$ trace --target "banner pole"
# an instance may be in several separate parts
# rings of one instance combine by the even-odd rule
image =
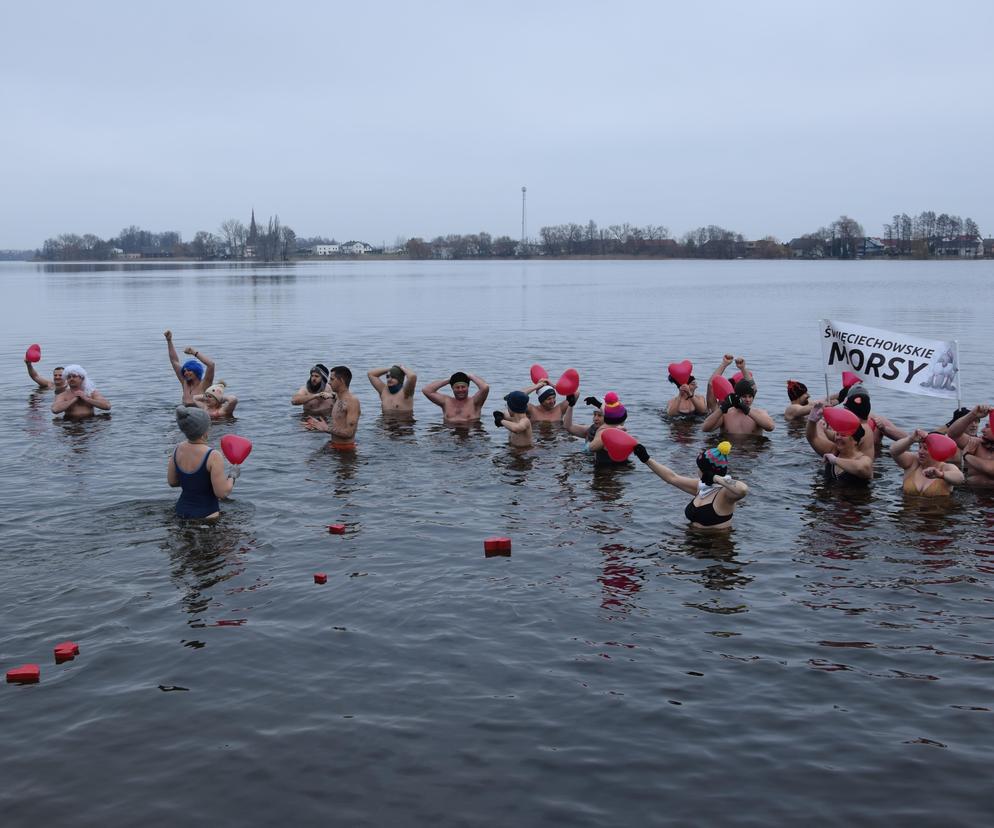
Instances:
[[[829,387],[829,382],[827,370],[827,365],[824,364],[824,354],[822,355],[823,369],[823,375],[825,383],[826,395],[825,399],[827,404],[831,394]],[[819,331],[823,330],[825,326],[825,320],[819,320]]]
[[[960,366],[959,353],[959,341],[954,339],[953,341],[956,349],[956,367],[957,371],[956,376],[957,398],[957,409],[962,408],[962,387]]]

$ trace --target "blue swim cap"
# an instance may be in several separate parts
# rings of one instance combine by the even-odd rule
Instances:
[[[205,369],[203,365],[195,359],[189,359],[181,366],[181,371],[190,371],[196,375],[198,379],[203,379]]]
[[[510,411],[516,413],[523,413],[527,412],[529,399],[528,395],[521,391],[513,391],[504,397]]]

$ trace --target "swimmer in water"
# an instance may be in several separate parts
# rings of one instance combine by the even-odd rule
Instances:
[[[318,363],[311,367],[307,382],[291,397],[291,405],[301,405],[305,414],[320,416],[325,416],[331,413],[335,400],[334,394],[328,389],[329,371],[325,365]]]
[[[588,398],[596,407],[601,408],[603,415],[603,425],[599,426],[597,430],[586,444],[585,450],[593,453],[595,469],[617,466],[629,466],[628,460],[616,461],[611,458],[603,445],[603,433],[606,428],[616,428],[625,432],[625,422],[627,418],[627,410],[620,400],[615,392],[611,391],[605,394],[603,405],[595,398]]]
[[[344,366],[337,366],[330,369],[329,387],[337,398],[332,410],[330,423],[324,418],[308,417],[303,426],[308,430],[331,434],[331,448],[347,452],[355,448],[354,441],[361,409],[358,399],[350,392],[349,387],[352,377],[351,370]]]
[[[66,390],[67,386],[64,376],[64,368],[60,365],[53,370],[53,375],[51,380],[40,376],[36,371],[33,363],[29,360],[25,358],[25,363],[29,377],[38,385],[41,390],[54,390],[57,395]]]
[[[168,355],[174,371],[181,384],[184,405],[192,403],[196,395],[204,393],[214,382],[215,363],[208,357],[192,347],[188,345],[183,352],[195,358],[189,359],[181,365],[172,340],[172,334],[170,330],[166,330],[164,334],[167,344]]]
[[[592,423],[588,427],[573,423],[573,416],[576,399],[575,394],[567,398],[568,405],[563,418],[563,427],[571,434],[585,439],[585,450],[589,450],[589,443],[604,424],[604,417],[601,408],[601,403],[596,397],[590,396],[585,398],[585,404],[594,407],[592,414]]]
[[[475,375],[458,371],[448,379],[441,379],[433,382],[423,388],[423,394],[432,402],[442,408],[444,421],[451,424],[458,424],[478,421],[489,392],[489,385],[483,380]],[[440,389],[447,385],[451,386],[453,396],[439,393]],[[469,385],[471,381],[477,386],[477,391],[471,398],[469,394]]]
[[[510,433],[508,439],[509,445],[521,448],[526,448],[532,446],[532,424],[528,415],[529,403],[529,396],[522,391],[513,391],[504,397],[507,407],[505,412],[493,411],[495,426],[507,429]]]
[[[232,416],[238,401],[237,396],[225,394],[226,384],[222,379],[215,384],[211,386],[202,394],[194,396],[194,402],[199,406],[204,408],[212,419],[219,419]]]
[[[871,412],[870,395],[862,385],[857,384],[844,388],[842,405],[857,416],[860,420],[865,432],[863,437],[860,441],[860,450],[872,457],[879,455],[882,449],[882,440],[885,435],[892,440],[900,440],[907,436],[906,432],[898,428],[886,417]]]
[[[764,431],[771,432],[775,427],[773,421],[765,410],[753,407],[757,387],[751,378],[742,378],[735,384],[733,393],[728,395],[707,417],[702,424],[702,429],[706,432],[720,429],[723,433],[732,435],[749,434],[757,434]]]
[[[927,442],[928,432],[918,429],[914,433],[894,442],[890,449],[891,456],[904,471],[902,490],[905,494],[927,497],[942,497],[951,495],[955,485],[963,484],[965,478],[963,472],[954,464],[936,459],[930,452]],[[918,451],[913,455],[909,450],[912,444],[918,442]]]
[[[789,403],[784,412],[784,419],[789,422],[802,420],[809,414],[813,406],[807,387],[801,382],[790,379],[787,383],[787,392]]]
[[[219,500],[229,497],[241,467],[235,466],[226,474],[222,454],[207,446],[207,439],[211,418],[201,407],[180,405],[176,410],[177,424],[187,439],[176,447],[167,465],[167,481],[171,487],[182,487],[182,492],[175,506],[176,514],[182,518],[216,520],[220,515]]]
[[[677,394],[667,403],[667,414],[671,416],[684,415],[703,415],[707,413],[707,402],[705,398],[697,393],[698,384],[695,377],[691,374],[685,383],[679,383],[672,373],[668,373],[668,381],[677,387]]]
[[[947,436],[955,440],[963,454],[967,485],[980,488],[994,488],[994,437],[989,420],[984,423],[977,436],[971,436],[970,431],[976,430],[981,420],[990,415],[991,407],[983,404],[976,406],[955,420],[946,431]]]
[[[708,412],[712,411],[719,405],[714,395],[711,381],[717,376],[723,376],[726,369],[734,362],[738,370],[731,378],[731,383],[733,386],[741,379],[746,378],[755,381],[753,374],[746,366],[745,357],[734,357],[730,354],[724,354],[722,361],[712,374],[707,386],[706,402]]]
[[[731,528],[732,519],[736,504],[748,494],[748,487],[743,482],[734,480],[728,473],[728,455],[731,450],[731,444],[724,440],[715,448],[702,450],[697,457],[698,478],[679,475],[663,464],[651,459],[646,448],[640,443],[635,446],[633,454],[665,482],[693,496],[693,500],[685,507],[685,515],[692,528],[710,530],[723,530]]]
[[[95,416],[95,409],[106,411],[111,411],[111,404],[95,387],[81,366],[73,364],[64,367],[64,374],[68,387],[56,396],[51,407],[52,414],[63,414],[65,419],[81,419]]]
[[[567,410],[570,406],[569,397],[557,403],[556,389],[546,378],[542,378],[536,383],[520,390],[527,396],[536,390],[539,406],[529,403],[527,412],[529,419],[533,422],[546,422],[561,423]],[[570,395],[575,403],[576,395]]]
[[[367,377],[381,399],[381,409],[384,414],[413,416],[414,402],[414,397],[417,381],[417,375],[405,366],[396,363],[388,368],[374,368],[367,372]]]
[[[824,458],[824,474],[826,482],[834,482],[864,485],[873,478],[873,457],[860,450],[860,441],[864,438],[865,429],[854,421],[854,430],[846,434],[833,430],[831,439],[825,430],[819,428],[819,422],[823,419],[824,403],[820,401],[814,404],[807,418],[806,431],[806,438],[813,449]]]

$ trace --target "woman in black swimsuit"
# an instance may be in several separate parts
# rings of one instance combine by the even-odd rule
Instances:
[[[818,422],[822,419],[825,406],[823,400],[814,404],[807,418],[806,435],[808,442],[815,451],[824,458],[824,473],[826,482],[866,485],[873,477],[873,458],[860,450],[860,442],[866,434],[856,415],[847,411],[852,420],[849,427],[839,426],[833,430],[834,439],[829,439],[825,432],[818,428]]]
[[[697,479],[679,475],[665,465],[651,459],[644,445],[638,444],[634,449],[634,454],[665,482],[693,495],[693,500],[685,507],[685,515],[693,528],[712,530],[730,529],[736,502],[747,496],[748,488],[743,482],[733,480],[727,473],[728,469],[727,456],[731,449],[730,443],[724,441],[715,448],[702,450],[696,459],[700,475]]]

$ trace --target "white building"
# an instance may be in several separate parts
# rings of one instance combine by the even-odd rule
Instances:
[[[337,244],[318,244],[314,246],[314,254],[320,256],[338,255],[341,251],[341,245]]]

